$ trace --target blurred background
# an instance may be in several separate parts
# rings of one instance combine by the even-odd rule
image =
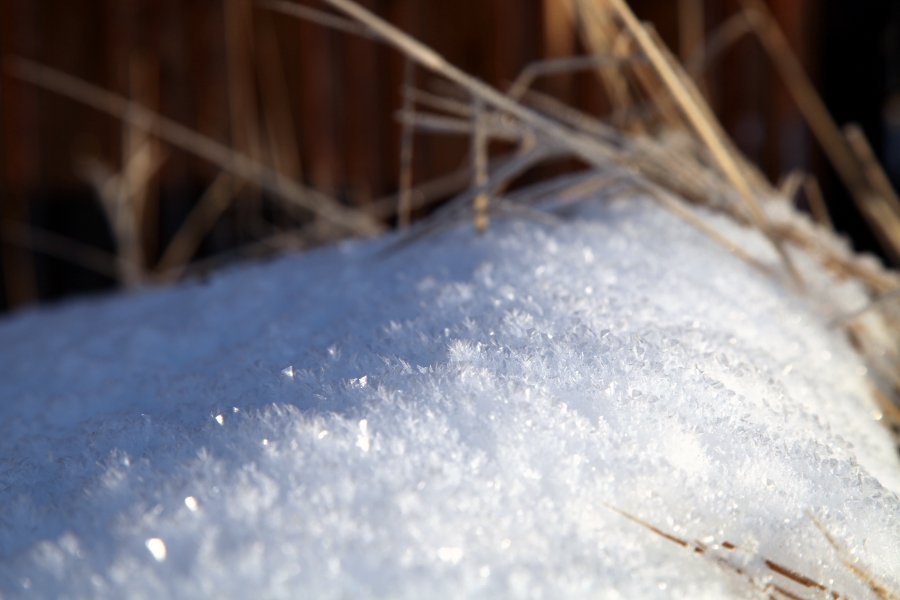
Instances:
[[[124,97],[373,216],[390,228],[399,185],[401,128],[393,114],[403,105],[404,59],[382,44],[277,12],[250,0],[0,0],[0,49],[5,67],[0,82],[0,311],[79,294],[177,279],[246,257],[313,245],[329,239],[327,232],[290,235],[309,223],[309,216],[274,200],[257,188],[222,175],[219,168],[63,94],[46,91],[12,75],[10,57],[24,57]],[[798,108],[756,37],[723,26],[740,8],[739,0],[630,0],[637,16],[651,22],[674,54],[693,67],[706,97],[738,147],[775,183],[799,168],[816,176],[836,229],[850,236],[857,249],[877,253],[881,249],[809,131]],[[900,182],[900,0],[768,0],[767,4],[838,124],[859,123],[894,184]],[[504,90],[529,62],[586,53],[564,0],[357,0],[432,47],[462,69]],[[459,170],[470,148],[467,139],[416,135],[412,167],[413,186]],[[610,105],[599,79],[590,71],[542,78],[534,88],[597,116],[609,115]],[[466,185],[445,178],[427,192],[435,198],[449,197]],[[116,195],[127,189],[133,219],[117,211]],[[728,41],[719,54],[702,52],[714,38]],[[416,85],[425,90],[436,84],[420,73]],[[806,208],[802,191],[796,202]],[[311,1],[302,6],[326,8]]]

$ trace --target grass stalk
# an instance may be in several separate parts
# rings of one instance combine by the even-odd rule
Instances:
[[[488,140],[483,121],[484,104],[479,97],[473,96],[473,113],[472,117],[473,133],[471,140],[471,150],[473,177],[473,185],[477,188],[483,187],[488,179],[488,150],[487,146]],[[474,221],[476,230],[482,234],[486,232],[489,222],[488,212],[489,198],[487,191],[477,193],[473,202]]]
[[[803,185],[805,194],[811,213],[816,221],[833,232],[834,227],[817,178],[811,174],[807,174]]]
[[[197,203],[185,219],[168,245],[154,269],[157,274],[165,274],[164,279],[178,280],[188,263],[200,247],[205,237],[219,218],[232,203],[236,183],[231,175],[222,171],[207,188]]]
[[[399,162],[400,166],[399,187],[399,194],[397,210],[399,229],[405,229],[411,223],[412,199],[413,138],[415,110],[413,90],[415,85],[415,63],[409,57],[405,58],[403,97],[403,114],[414,117],[402,121]]]
[[[67,74],[23,58],[13,58],[5,65],[11,75],[42,88],[65,96],[130,123],[241,178],[255,183],[273,195],[309,211],[350,232],[361,235],[372,235],[382,230],[381,226],[366,214],[343,206],[322,192],[306,187],[251,158],[174,121],[161,116],[138,104]]]
[[[647,56],[694,128],[700,137],[707,145],[718,165],[746,203],[755,222],[773,244],[796,282],[801,282],[802,278],[787,253],[781,240],[773,230],[754,195],[742,169],[732,155],[709,117],[709,108],[703,108],[697,92],[691,93],[686,84],[686,77],[679,76],[663,52],[623,0],[606,0],[615,10],[633,36],[637,44]]]

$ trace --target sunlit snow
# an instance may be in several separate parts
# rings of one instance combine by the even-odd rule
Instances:
[[[869,597],[900,588],[900,461],[874,404],[861,359],[828,319],[866,304],[854,282],[832,280],[807,256],[795,254],[810,291],[804,296],[765,276],[654,204],[634,199],[569,207],[557,225],[497,218],[483,238],[468,223],[386,252],[391,239],[352,243],[239,268],[175,288],[85,300],[14,314],[0,324],[0,598],[666,598]],[[715,225],[773,265],[777,259],[760,236],[713,217]]]

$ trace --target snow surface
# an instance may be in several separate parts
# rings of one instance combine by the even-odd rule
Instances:
[[[795,254],[812,290],[805,298],[768,279],[650,201],[579,204],[557,225],[500,220],[481,238],[466,224],[384,255],[389,240],[357,242],[243,267],[192,284],[21,312],[0,324],[0,598],[749,598],[789,592],[806,599],[826,594],[773,569],[775,563],[848,597],[867,598],[900,587],[900,463],[870,395],[864,366],[840,333],[826,328],[828,316],[864,305],[865,295],[853,282],[832,280],[805,255]],[[772,253],[760,236],[710,216],[719,228],[774,264]]]

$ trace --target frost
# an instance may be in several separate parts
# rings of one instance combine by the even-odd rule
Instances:
[[[146,540],[145,545],[156,561],[161,562],[165,560],[167,555],[165,543],[159,538],[153,538]]]
[[[357,446],[365,453],[369,452],[370,446],[370,440],[368,430],[368,422],[365,418],[359,422],[359,429],[360,433],[357,437]]]
[[[573,219],[554,225],[498,220],[484,237],[464,225],[384,253],[390,239],[361,242],[242,267],[199,283],[25,311],[0,322],[0,595],[4,598],[550,598],[791,597],[877,598],[875,590],[900,588],[900,462],[857,354],[829,321],[866,303],[854,282],[834,280],[807,255],[793,253],[810,292],[793,295],[649,201],[572,206]],[[708,215],[708,220],[764,260],[775,260],[763,237]]]
[[[438,555],[441,560],[455,564],[459,562],[463,555],[463,549],[456,547],[443,547],[438,550]]]

